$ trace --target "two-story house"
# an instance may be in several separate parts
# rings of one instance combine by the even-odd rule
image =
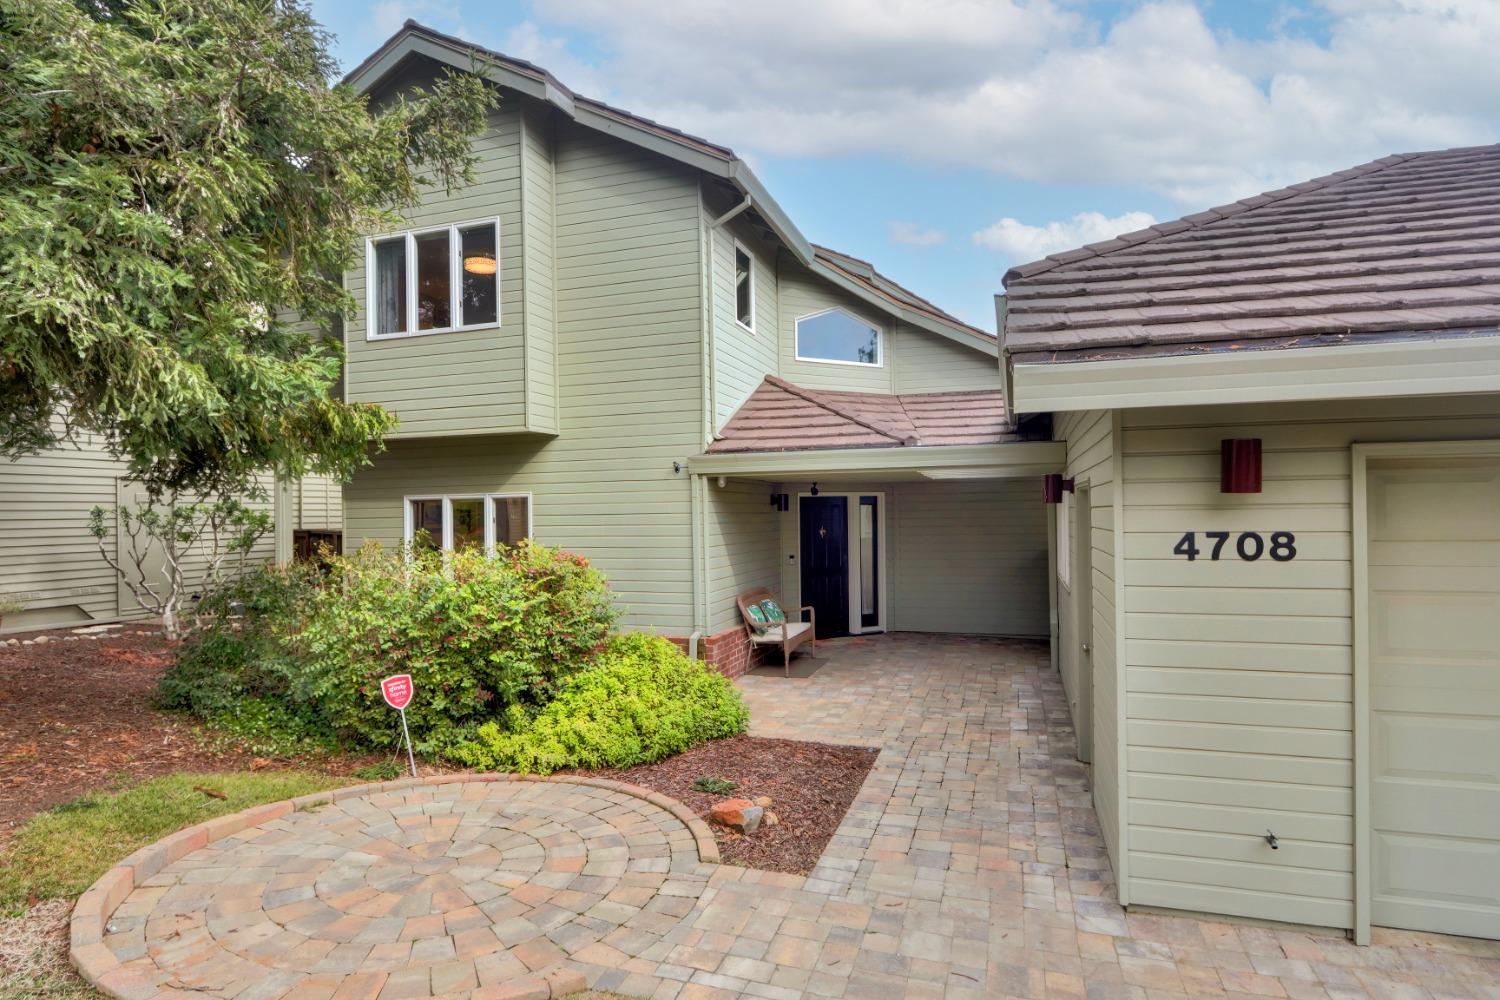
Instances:
[[[347,399],[380,403],[401,419],[385,450],[344,489],[346,550],[371,539],[459,548],[532,538],[585,554],[607,573],[628,625],[693,642],[728,673],[745,669],[748,648],[735,597],[753,586],[770,586],[788,606],[813,605],[821,635],[900,630],[1046,636],[1049,631],[1046,512],[1035,500],[1035,473],[1058,467],[1062,451],[1042,421],[1015,430],[1003,410],[996,338],[953,317],[855,259],[810,244],[733,151],[575,94],[539,68],[409,23],[348,77],[374,100],[445,70],[479,68],[500,91],[501,104],[476,146],[481,159],[473,186],[428,196],[400,231],[372,234],[346,285],[364,307],[345,322]]]

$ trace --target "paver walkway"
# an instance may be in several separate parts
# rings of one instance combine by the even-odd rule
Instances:
[[[880,757],[840,829],[809,879],[702,862],[692,823],[666,806],[613,788],[537,782],[462,783],[401,789],[270,819],[169,864],[124,900],[103,946],[146,979],[130,981],[146,1000],[163,984],[189,995],[256,1000],[440,995],[485,1000],[562,968],[583,972],[593,987],[661,998],[757,996],[1117,998],[1202,997],[1500,998],[1500,944],[1386,932],[1365,949],[1334,935],[1120,910],[1058,681],[1036,643],[892,635],[830,643],[820,653],[825,665],[811,679],[743,678],[755,734],[880,747]]]

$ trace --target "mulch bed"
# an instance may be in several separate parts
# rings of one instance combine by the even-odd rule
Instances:
[[[726,798],[769,796],[779,822],[746,837],[710,822],[725,864],[803,875],[810,873],[848,811],[877,755],[877,750],[789,740],[738,736],[703,744],[667,760],[630,769],[584,772],[636,784],[677,799],[706,819],[713,804]],[[728,795],[702,793],[692,786],[701,777],[715,777],[733,782],[739,787]]]
[[[128,625],[101,638],[64,639],[66,631],[6,636],[12,638],[48,637],[46,644],[0,646],[0,845],[29,816],[92,791],[125,782],[181,771],[213,771],[310,766],[343,774],[371,762],[369,757],[334,757],[313,761],[279,760],[273,762],[205,742],[192,718],[153,709],[152,700],[159,678],[172,659],[171,645],[158,633],[143,634],[140,626]]]

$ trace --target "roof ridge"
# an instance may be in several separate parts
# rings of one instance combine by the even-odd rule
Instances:
[[[851,412],[837,405],[818,391],[798,386],[775,375],[767,374],[764,379],[766,383],[813,404],[835,415],[904,445],[912,445],[918,443],[918,438],[913,435],[905,435],[896,430],[876,423],[867,418]],[[903,413],[905,409],[896,398]]]
[[[1200,228],[1260,207],[1313,191],[1331,188],[1358,177],[1366,176],[1429,154],[1415,153],[1392,154],[1349,168],[1185,216],[1071,250],[1049,255],[1039,260],[1009,268],[1001,281],[1005,286],[1015,277],[1029,278],[1067,264],[1107,255],[1162,237]]]

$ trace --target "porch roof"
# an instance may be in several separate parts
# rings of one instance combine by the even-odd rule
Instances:
[[[724,427],[721,436],[706,449],[712,455],[868,448],[917,448],[954,445],[982,445],[1026,440],[1025,434],[1010,427],[999,390],[902,394],[814,390],[768,375]]]

